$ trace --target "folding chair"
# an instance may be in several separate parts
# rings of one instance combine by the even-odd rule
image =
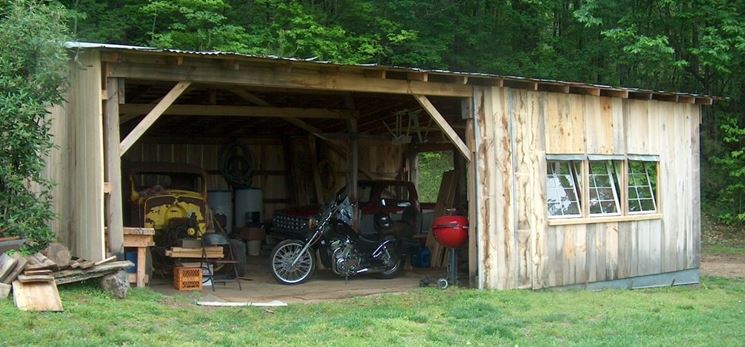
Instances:
[[[238,284],[239,290],[242,290],[237,268],[238,262],[235,257],[230,243],[224,234],[218,233],[211,233],[203,236],[202,241],[202,257],[200,267],[207,270],[207,278],[212,284],[212,290],[215,291],[215,282],[221,282],[226,285],[230,281],[234,281]],[[227,274],[216,278],[214,274],[214,267],[217,265],[223,265],[232,266],[234,274],[234,278],[229,278]],[[220,259],[207,257],[206,247],[211,247],[213,246],[219,246],[223,247],[224,258]]]

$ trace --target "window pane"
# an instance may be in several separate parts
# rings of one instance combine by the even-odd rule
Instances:
[[[576,183],[578,178],[575,164],[571,161],[549,161],[547,167],[547,207],[550,216],[576,216],[580,214],[579,191]]]
[[[656,211],[656,195],[657,163],[653,162],[635,161],[629,161],[628,169],[629,181],[628,191],[629,207],[630,212],[652,212]]]
[[[619,204],[617,187],[618,177],[613,161],[590,161],[589,183],[590,187],[590,215],[616,214],[619,210]]]

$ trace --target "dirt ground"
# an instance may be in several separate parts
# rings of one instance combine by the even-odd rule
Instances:
[[[714,255],[703,255],[700,266],[701,275],[708,276],[714,276],[734,278],[745,279],[745,255],[741,254],[718,254]]]

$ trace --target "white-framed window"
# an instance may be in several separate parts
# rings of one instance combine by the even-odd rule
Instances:
[[[581,206],[581,195],[579,187],[581,186],[581,167],[580,162],[571,160],[549,160],[547,163],[547,206],[550,217],[580,217],[582,209]]]
[[[628,160],[628,196],[627,194],[629,214],[644,213],[652,213],[657,211],[657,162],[649,160]]]
[[[659,156],[654,155],[560,154],[546,154],[547,167],[546,204],[549,218],[554,220],[561,219],[576,218],[578,222],[586,220],[589,222],[600,217],[625,217],[642,214],[654,215],[659,212],[658,182]],[[558,223],[563,221],[553,221]]]
[[[602,215],[619,215],[621,212],[619,193],[619,182],[616,166],[612,160],[589,160],[588,184],[589,188],[589,212],[591,216]]]

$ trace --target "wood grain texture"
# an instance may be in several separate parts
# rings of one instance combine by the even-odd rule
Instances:
[[[700,200],[698,180],[698,136],[699,106],[659,101],[632,100],[588,95],[565,95],[547,92],[518,91],[494,87],[481,104],[483,109],[476,113],[480,128],[478,162],[481,205],[478,212],[481,241],[479,245],[479,265],[483,265],[484,278],[482,282],[487,288],[511,288],[527,286],[540,288],[610,280],[693,268],[698,265],[700,248]],[[659,155],[659,206],[656,214],[592,219],[586,218],[566,223],[556,220],[548,221],[545,204],[546,153],[557,154]],[[589,193],[583,192],[584,200],[589,199]]]
[[[64,310],[55,281],[35,282],[23,283],[19,281],[13,281],[13,294],[15,303],[18,309],[25,311],[49,311],[60,312]]]

